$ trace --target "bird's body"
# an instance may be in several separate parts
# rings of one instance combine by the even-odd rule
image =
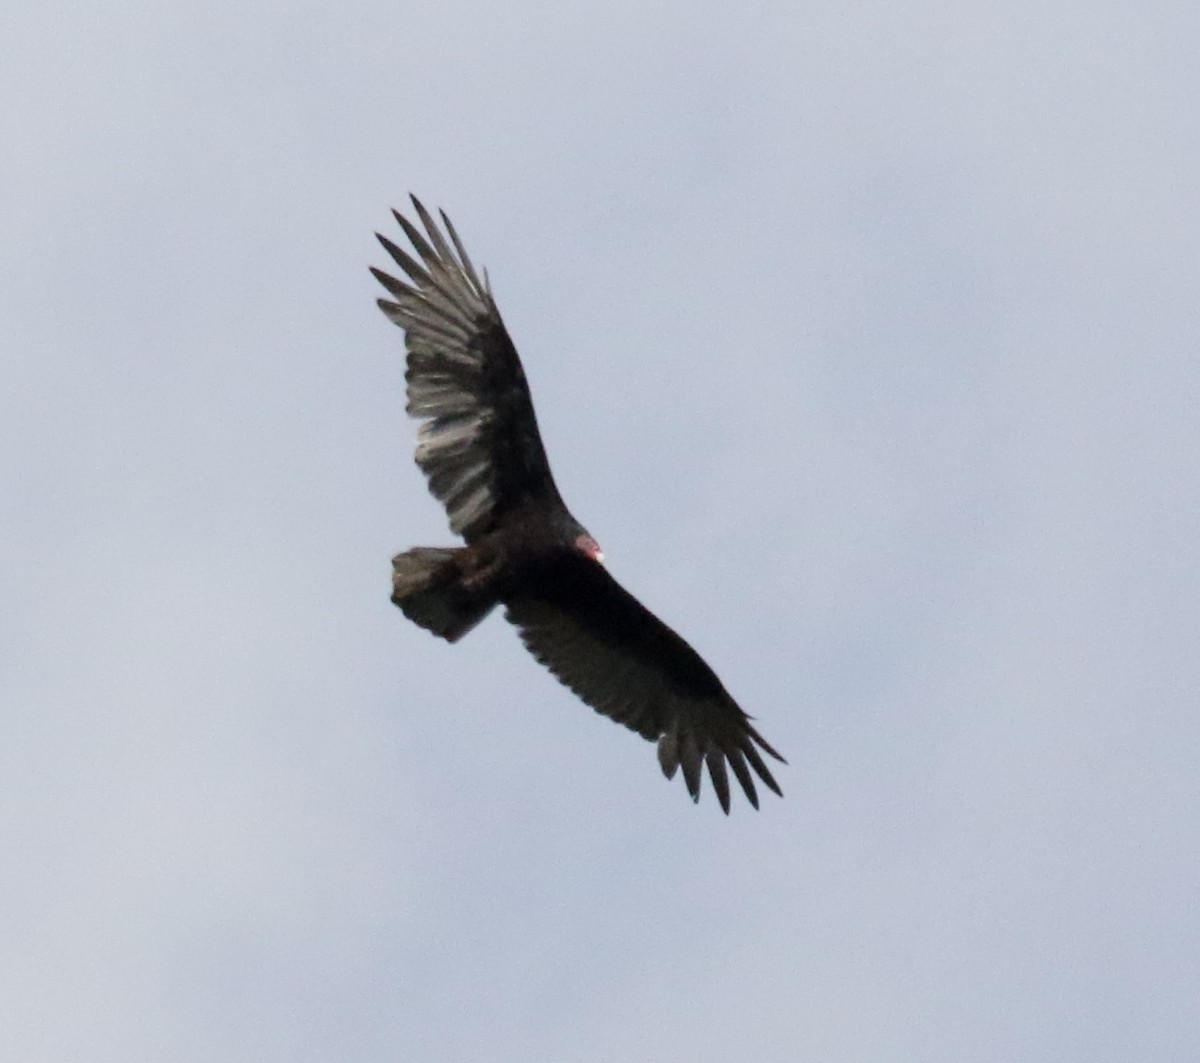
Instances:
[[[408,412],[422,421],[415,458],[466,546],[455,548],[417,547],[393,559],[393,601],[417,624],[454,643],[501,604],[531,653],[593,708],[658,743],[659,761],[668,779],[681,767],[691,796],[698,800],[702,765],[706,765],[722,807],[729,812],[728,764],[752,805],[758,806],[753,773],[776,793],[781,793],[759,751],[783,760],[757,732],[712,671],[688,643],[637,602],[606,570],[598,543],[568,511],[551,476],[521,363],[485,280],[481,281],[446,215],[440,216],[452,245],[416,198],[412,199],[425,233],[397,213],[396,218],[418,254],[419,261],[384,237],[378,238],[408,277],[404,282],[378,270],[371,270],[393,297],[378,301],[387,316],[406,332]]]

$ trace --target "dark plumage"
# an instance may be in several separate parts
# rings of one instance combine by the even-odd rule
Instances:
[[[448,217],[441,213],[445,235],[416,197],[411,199],[425,232],[396,212],[396,219],[416,252],[417,259],[380,234],[379,240],[407,277],[404,281],[372,268],[393,299],[379,299],[381,310],[406,333],[408,412],[421,421],[415,458],[466,546],[458,548],[415,548],[394,558],[393,601],[417,624],[454,643],[501,603],[531,654],[594,709],[657,743],[660,765],[669,779],[681,768],[690,795],[698,801],[704,765],[724,812],[731,807],[727,765],[753,806],[758,807],[755,777],[782,795],[761,754],[784,760],[759,734],[702,658],[680,637],[626,592],[606,570],[598,544],[566,509],[550,472],[521,363],[491,294],[485,273],[481,281]]]

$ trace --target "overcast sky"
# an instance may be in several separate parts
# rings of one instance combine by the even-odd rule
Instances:
[[[18,3],[0,36],[0,316],[5,382],[0,392],[0,1058],[28,1063],[359,1061],[1168,1061],[1200,1059],[1200,196],[1200,11],[1194,3],[440,4]],[[375,239],[410,190],[447,209],[491,284],[524,359],[556,478],[572,509],[604,546],[612,572],[695,645],[790,763],[757,814],[740,800],[729,817],[660,777],[652,746],[589,711],[536,665],[498,614],[453,648],[409,624],[388,600],[391,555],[452,538],[411,457],[415,425],[404,416],[402,336],[374,307]]]

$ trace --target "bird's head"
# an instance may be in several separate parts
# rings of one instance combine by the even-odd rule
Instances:
[[[596,540],[585,531],[577,535],[574,540],[575,548],[592,560],[601,564],[604,560],[604,554]]]

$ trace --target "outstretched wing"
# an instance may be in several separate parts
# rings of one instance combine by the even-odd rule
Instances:
[[[482,283],[445,212],[440,215],[453,249],[424,206],[413,196],[413,205],[425,229],[424,233],[398,213],[393,213],[419,257],[420,262],[382,235],[377,238],[409,279],[402,281],[372,267],[372,273],[395,299],[379,299],[379,307],[406,335],[408,413],[422,421],[415,459],[428,478],[430,490],[446,507],[452,530],[470,542],[495,527],[504,513],[530,502],[563,505],[550,473],[521,363],[484,278]]]
[[[529,651],[588,705],[658,744],[658,758],[668,779],[681,767],[690,796],[699,800],[702,764],[706,764],[715,791],[726,814],[731,806],[727,764],[753,806],[759,807],[753,772],[775,793],[782,794],[759,750],[782,762],[783,758],[762,738],[702,658],[679,636],[623,589],[602,565],[571,549],[543,557],[506,601],[508,620],[514,624]]]

